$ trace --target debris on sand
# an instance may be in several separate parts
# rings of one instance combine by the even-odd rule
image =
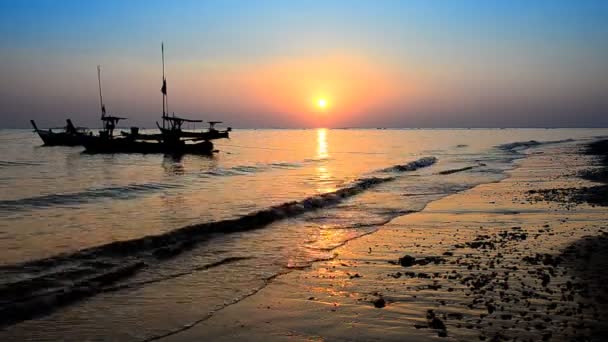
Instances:
[[[416,258],[409,255],[405,255],[404,257],[399,258],[399,264],[404,267],[407,267],[415,265],[416,259]]]
[[[597,186],[592,186],[560,188],[531,190],[526,192],[527,200],[532,203],[539,202],[554,202],[559,203],[569,208],[585,203],[601,206],[608,206],[608,185],[599,185]]]
[[[429,309],[426,316],[428,324],[428,327],[435,330],[438,330],[438,336],[441,337],[447,337],[447,329],[445,325],[442,320],[438,317],[436,315],[433,310]]]
[[[380,297],[376,299],[372,302],[375,307],[378,308],[382,308],[386,306],[386,302],[384,298],[381,295]]]
[[[420,258],[416,258],[410,255],[406,255],[398,259],[397,263],[404,267],[408,267],[416,265],[421,265],[421,266],[429,264],[440,264],[445,263],[446,260],[444,258],[436,256],[432,256]]]
[[[553,255],[549,254],[542,254],[538,253],[534,256],[527,256],[522,259],[523,261],[528,263],[532,265],[548,265],[556,267],[557,266],[561,263],[562,259],[561,257],[554,257]]]

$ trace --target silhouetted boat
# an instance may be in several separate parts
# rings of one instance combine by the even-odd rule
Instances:
[[[45,146],[77,146],[82,144],[82,139],[90,134],[88,129],[74,126],[70,119],[66,119],[67,125],[62,128],[54,128],[59,129],[63,130],[55,133],[52,128],[46,129],[39,129],[34,120],[30,120],[35,132],[39,135]]]
[[[162,141],[167,138],[176,137],[194,141],[201,140],[212,140],[216,139],[229,138],[229,132],[231,132],[231,127],[221,130],[216,129],[215,125],[220,124],[220,121],[208,121],[209,126],[207,130],[197,131],[190,131],[182,130],[183,123],[199,123],[203,120],[197,120],[189,119],[173,116],[163,116],[163,120],[168,123],[161,126],[157,121],[157,126],[161,133],[153,134],[140,134],[138,127],[132,127],[130,132],[122,131],[121,135],[125,137],[129,137],[133,139]]]
[[[231,126],[224,130],[219,130],[215,128],[215,125],[223,123],[220,121],[208,121],[209,126],[207,130],[198,132],[194,131],[186,131],[182,130],[183,123],[188,122],[193,123],[202,122],[202,120],[195,120],[182,118],[174,116],[163,116],[163,121],[168,122],[168,128],[162,127],[157,122],[157,126],[162,133],[163,134],[174,135],[178,135],[183,138],[191,138],[199,140],[209,140],[225,138],[229,138],[229,133],[231,130]]]
[[[166,134],[154,135],[157,141],[151,142],[150,136],[143,135],[146,139],[141,139],[137,127],[132,127],[130,133],[121,137],[114,137],[113,133],[114,129],[119,121],[126,118],[110,116],[106,116],[104,111],[102,115],[102,119],[104,123],[104,127],[98,136],[88,137],[84,139],[85,152],[94,154],[99,153],[113,154],[118,153],[165,154],[174,155],[193,154],[208,155],[213,153],[213,144],[207,140],[197,143],[189,143],[177,136],[172,137]]]
[[[117,153],[165,154],[172,155],[194,154],[205,155],[209,155],[213,153],[213,144],[209,141],[205,141],[197,143],[187,143],[182,140],[176,141],[172,144],[165,141],[159,142],[151,142],[132,139],[128,137],[105,139],[96,138],[88,140],[85,144],[85,153],[108,153],[112,154]]]
[[[100,94],[100,102],[104,124],[104,128],[98,136],[90,137],[84,139],[85,152],[90,153],[158,153],[175,155],[190,154],[212,154],[215,150],[211,140],[229,137],[230,128],[222,131],[215,129],[215,125],[221,122],[215,121],[209,122],[210,126],[207,131],[194,132],[182,130],[183,123],[193,123],[202,122],[202,120],[189,119],[168,115],[166,78],[164,72],[164,46],[161,45],[163,72],[163,82],[161,90],[163,97],[163,103],[162,126],[157,123],[161,134],[141,134],[138,127],[132,127],[130,132],[122,132],[120,137],[113,137],[113,131],[119,120],[124,119],[105,115],[105,106],[102,99],[100,73],[98,68],[98,74]]]

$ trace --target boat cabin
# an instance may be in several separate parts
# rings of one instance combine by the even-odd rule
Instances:
[[[100,133],[100,136],[104,137],[109,138],[113,137],[113,132],[117,125],[120,120],[124,120],[127,119],[123,117],[109,116],[102,116],[101,121],[102,119],[103,125],[103,129]]]

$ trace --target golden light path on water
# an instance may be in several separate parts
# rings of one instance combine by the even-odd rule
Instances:
[[[317,130],[317,158],[322,159],[328,158],[327,130],[326,128],[320,128],[318,129]]]
[[[328,133],[328,129],[324,128],[317,128],[317,153],[316,158],[323,161],[316,167],[317,179],[318,184],[316,189],[317,193],[325,193],[332,192],[337,190],[336,184],[327,162],[329,156]],[[309,245],[310,258],[315,259],[321,259],[329,257],[329,253],[323,250],[329,246],[334,245],[349,238],[347,230],[341,229],[337,229],[331,224],[321,224],[318,229],[313,232],[309,238],[312,241],[316,241]],[[292,259],[288,264],[294,262]]]
[[[318,193],[324,193],[328,192],[335,191],[335,186],[331,185],[332,183],[332,175],[326,163],[322,161],[316,168],[317,175],[319,184],[317,190]],[[327,159],[329,156],[327,138],[327,134],[328,130],[325,128],[318,128],[317,131],[317,159],[322,160]]]

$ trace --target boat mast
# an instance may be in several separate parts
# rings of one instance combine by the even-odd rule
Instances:
[[[102,92],[100,76],[101,70],[100,65],[97,66],[98,75],[98,79],[99,93],[100,101],[101,117],[102,121],[105,116],[106,113],[105,106],[103,103]]]
[[[161,46],[162,66],[162,74],[163,82],[162,86],[161,91],[163,95],[163,128],[165,128],[165,123],[168,112],[167,90],[166,80],[165,73],[164,52],[164,42],[161,42]]]

